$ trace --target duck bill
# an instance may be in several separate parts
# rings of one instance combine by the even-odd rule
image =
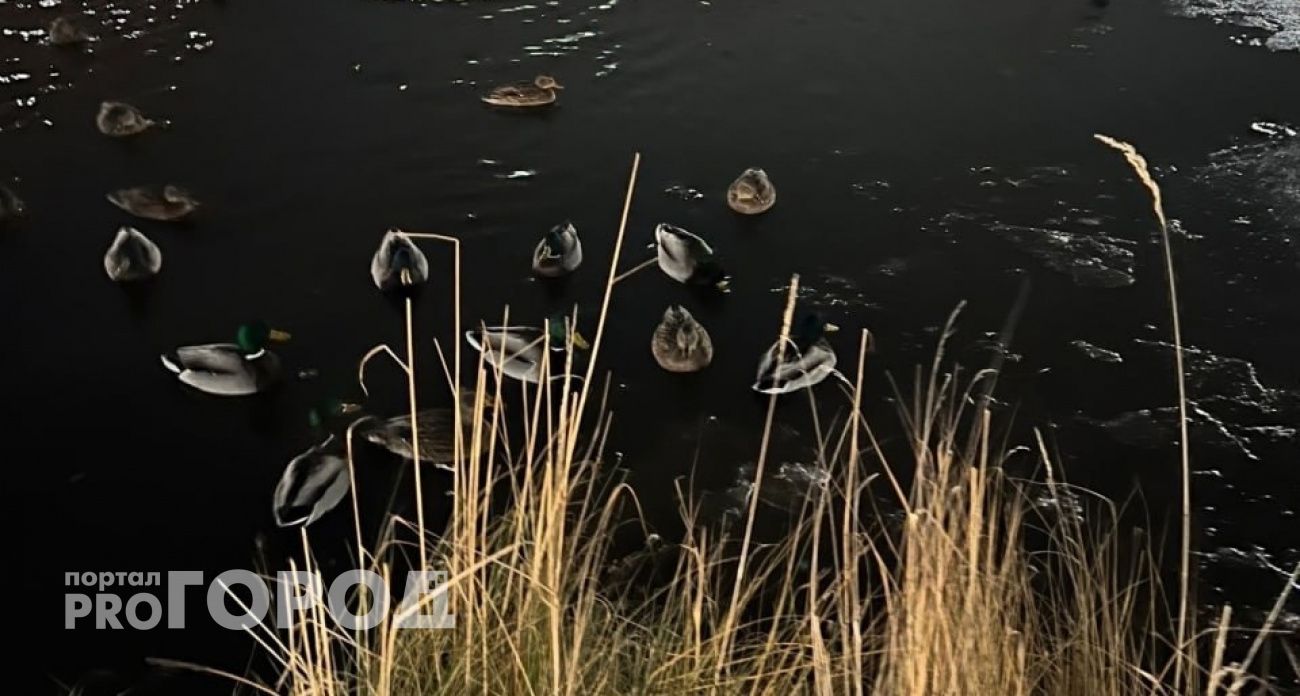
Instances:
[[[717,289],[725,293],[731,292],[730,279],[723,279],[725,280],[718,281],[715,285]]]
[[[829,333],[839,331],[840,327],[832,323],[826,322],[823,327],[824,331]]]
[[[348,402],[340,403],[340,410],[342,414],[353,414],[361,411],[362,407],[360,404]]]
[[[277,329],[271,329],[268,335],[268,339],[273,342],[283,343],[291,340],[291,333]]]
[[[590,343],[578,332],[575,330],[572,334],[572,339],[574,347],[583,350],[590,350]]]

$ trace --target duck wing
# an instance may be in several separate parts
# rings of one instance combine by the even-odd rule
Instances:
[[[661,224],[655,229],[658,266],[668,275],[679,282],[687,282],[694,273],[699,261],[713,257],[713,249],[701,238],[681,228],[666,224]]]
[[[656,238],[659,248],[673,260],[680,261],[710,257],[714,255],[714,251],[711,246],[700,237],[681,228],[667,224],[661,224],[656,229]]]
[[[172,353],[160,356],[164,366],[176,374],[181,382],[208,393],[229,396],[241,396],[257,393],[264,385],[259,370],[270,371],[278,369],[279,362],[274,354],[267,352],[255,360],[248,360],[238,345],[227,343],[182,346]]]
[[[291,460],[276,487],[273,496],[273,510],[277,525],[283,527],[299,525],[309,525],[334,508],[346,495],[350,489],[347,460],[336,452],[329,451],[334,439],[334,435]]]
[[[540,328],[514,326],[516,327],[488,327],[484,330],[474,330],[466,332],[466,337],[471,346],[485,355],[486,361],[499,368],[507,377],[528,382],[537,382],[542,360],[543,335]]]
[[[417,411],[416,415],[419,433],[420,461],[446,467],[454,461],[454,410],[447,408],[437,408]],[[408,460],[414,460],[410,414],[406,414],[381,421],[363,429],[361,433],[368,441]]]
[[[801,353],[793,342],[787,340],[784,358],[779,364],[777,360],[778,344],[775,344],[764,353],[760,360],[755,382],[752,387],[756,391],[767,394],[785,394],[818,384],[835,371],[837,357],[830,345],[824,341],[819,341]]]

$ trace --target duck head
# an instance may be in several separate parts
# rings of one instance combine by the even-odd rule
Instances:
[[[698,347],[701,341],[700,327],[688,311],[679,306],[673,306],[666,309],[664,321],[676,323],[677,329],[674,336],[677,348],[684,354],[689,355]]]
[[[693,278],[697,283],[714,287],[723,292],[730,292],[730,276],[718,261],[714,258],[706,258],[698,262]]]
[[[547,328],[549,345],[554,349],[562,349],[568,345],[568,332],[566,328],[569,318],[562,314],[555,314],[547,319]],[[590,350],[590,344],[578,331],[575,326],[572,332],[573,345],[577,350]]]
[[[323,428],[328,423],[345,415],[355,413],[361,410],[361,405],[335,398],[329,398],[312,407],[308,413],[308,424],[315,429]]]
[[[827,333],[838,331],[839,327],[826,321],[822,315],[816,312],[809,312],[802,315],[792,328],[790,336],[801,349],[805,348],[820,339]]]
[[[565,89],[552,76],[546,75],[538,75],[534,81],[534,85],[538,88],[544,90],[558,90]]]
[[[195,206],[199,204],[187,190],[179,186],[168,184],[162,190],[163,199],[171,203],[186,203]]]
[[[567,240],[576,235],[576,231],[571,223],[567,221],[551,228],[545,236],[546,244],[553,252],[558,253],[562,252],[568,244]]]
[[[268,344],[272,342],[287,342],[291,337],[289,333],[272,328],[264,321],[258,320],[241,325],[237,331],[236,343],[247,358],[259,357],[265,350]]]

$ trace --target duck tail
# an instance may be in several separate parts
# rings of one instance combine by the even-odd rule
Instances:
[[[830,374],[838,379],[851,390],[857,389],[855,383],[837,369],[832,369]]]
[[[169,371],[178,375],[182,373],[183,369],[180,365],[176,356],[164,353],[160,355],[160,360],[163,366]]]

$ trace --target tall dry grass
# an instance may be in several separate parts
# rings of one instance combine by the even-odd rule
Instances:
[[[636,493],[605,469],[604,445],[614,423],[589,365],[586,380],[556,379],[526,389],[513,428],[504,415],[501,378],[480,355],[457,461],[449,525],[441,531],[395,519],[381,544],[359,552],[358,561],[390,578],[408,562],[448,572],[445,592],[457,626],[451,630],[398,630],[393,619],[364,634],[341,629],[322,606],[298,615],[291,631],[249,630],[279,668],[275,679],[240,678],[262,692],[299,696],[451,694],[870,694],[920,696],[944,694],[1171,695],[1243,693],[1258,640],[1241,665],[1226,664],[1229,612],[1207,633],[1182,636],[1187,617],[1168,615],[1155,561],[1141,549],[1122,548],[1118,516],[1108,503],[1071,487],[1039,439],[1040,482],[1011,479],[1000,466],[1006,453],[993,444],[991,414],[974,398],[991,374],[962,378],[943,354],[956,314],[938,342],[929,372],[919,374],[896,427],[908,442],[906,461],[890,460],[862,413],[869,334],[860,333],[847,421],[815,442],[831,481],[812,489],[784,538],[759,544],[753,532],[772,417],[757,442],[759,471],[749,496],[739,539],[704,523],[690,490],[679,491],[683,537],[665,542],[640,525]],[[615,250],[601,307],[592,356],[599,350],[621,259]],[[615,559],[611,539],[629,527],[645,537],[645,551]],[[624,580],[639,558],[661,567],[649,590]],[[546,374],[571,375],[574,357],[571,344],[557,365],[546,364]],[[793,279],[780,333],[788,332],[798,284]],[[405,366],[415,410],[414,352],[409,342]],[[635,163],[616,246],[620,250],[635,178]],[[445,369],[447,384],[459,386],[459,370]],[[311,551],[304,531],[303,563],[311,568]]]

